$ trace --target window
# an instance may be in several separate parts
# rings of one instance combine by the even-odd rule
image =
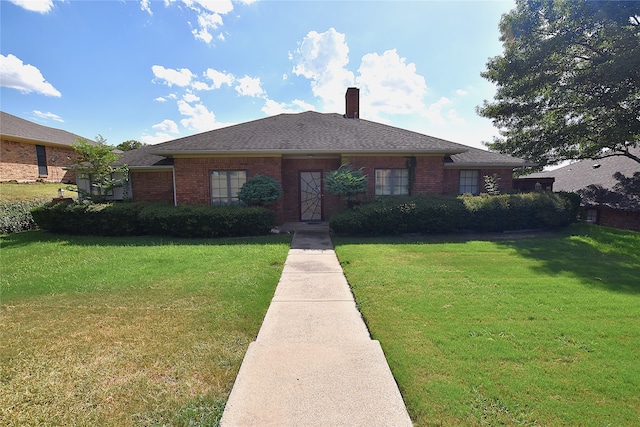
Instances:
[[[392,195],[409,195],[409,174],[408,169],[375,169],[375,196]]]
[[[246,170],[231,170],[227,171],[211,171],[210,175],[211,191],[211,204],[216,205],[237,204],[239,201],[237,195],[239,191],[246,181]]]
[[[463,194],[468,193],[476,195],[479,194],[479,170],[461,170],[460,173],[459,194]]]
[[[586,209],[585,212],[585,220],[586,222],[595,223],[593,224],[597,223],[597,210],[595,209]]]
[[[38,175],[42,177],[48,176],[48,171],[46,155],[46,148],[41,145],[36,145],[36,152],[38,168]]]

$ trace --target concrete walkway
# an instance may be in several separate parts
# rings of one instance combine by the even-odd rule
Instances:
[[[221,426],[412,426],[401,396],[378,341],[372,340],[358,310],[333,248],[328,231],[319,226],[311,229],[298,229],[295,233],[282,275],[256,340],[249,346],[221,420]]]

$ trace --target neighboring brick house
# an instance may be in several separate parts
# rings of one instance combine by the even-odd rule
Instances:
[[[31,182],[39,180],[50,182],[60,182],[71,183],[75,182],[75,171],[63,169],[75,163],[76,155],[71,145],[80,137],[70,132],[40,125],[4,112],[0,112],[0,181],[6,181]]]
[[[531,165],[523,160],[470,147],[414,132],[365,120],[359,119],[359,89],[349,88],[346,95],[346,114],[324,114],[311,111],[297,114],[282,114],[190,136],[125,153],[120,162],[130,167],[130,196],[135,200],[165,201],[177,204],[219,204],[234,203],[239,189],[248,178],[258,174],[273,177],[281,183],[284,191],[283,198],[272,208],[278,213],[278,223],[328,220],[331,215],[344,208],[344,201],[325,191],[323,181],[326,174],[346,164],[363,171],[369,178],[367,196],[417,194],[443,194],[478,193],[483,191],[483,176],[496,174],[501,178],[500,185],[504,190],[512,188],[512,173],[514,168]]]
[[[614,156],[595,160],[591,159],[583,160],[554,170],[535,173],[522,178],[533,183],[553,178],[553,191],[575,192],[581,195],[583,210],[584,220],[600,225],[622,229],[640,231],[640,163],[623,156]],[[629,150],[635,157],[640,157],[640,147],[636,147]]]

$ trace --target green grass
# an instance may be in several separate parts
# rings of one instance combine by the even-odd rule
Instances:
[[[357,303],[374,338],[380,340],[413,420],[417,426],[479,425],[622,426],[640,425],[640,234],[580,224],[557,234],[536,237],[506,237],[490,240],[459,237],[420,240],[404,238],[368,239],[334,238],[338,256],[355,295]]]
[[[290,237],[284,236],[221,240],[170,240],[158,238],[97,238],[58,236],[36,231],[1,236],[0,307],[0,425],[33,425],[123,426],[130,425],[217,425],[247,347],[255,338],[278,281],[289,247]]]
[[[5,182],[0,184],[0,202],[36,200],[45,200],[49,201],[53,198],[58,197],[58,189],[61,188],[65,189],[65,197],[77,198],[77,193],[66,189],[71,188],[75,189],[75,185],[71,185],[58,183],[13,183]]]

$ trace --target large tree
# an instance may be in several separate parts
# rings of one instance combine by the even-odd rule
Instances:
[[[491,149],[539,163],[539,168],[572,159],[601,158],[616,155],[626,156],[640,163],[640,158],[628,150],[640,144],[640,1],[539,0],[516,0],[516,8],[503,16],[500,25],[504,54],[490,59],[482,76],[497,85],[497,92],[493,102],[485,102],[478,110],[478,114],[491,119],[501,135],[486,145]]]

